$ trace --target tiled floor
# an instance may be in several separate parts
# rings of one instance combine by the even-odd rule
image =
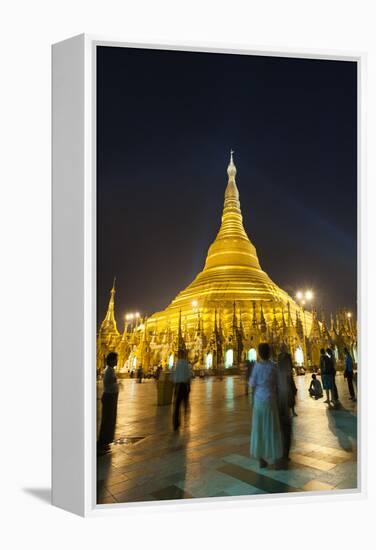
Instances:
[[[97,471],[97,500],[98,504],[122,502],[165,500],[200,497],[246,495],[357,488],[356,440],[357,428],[356,404],[349,400],[345,383],[341,375],[336,376],[342,405],[335,409],[329,409],[323,400],[316,401],[309,398],[307,388],[310,379],[308,375],[296,379],[298,390],[296,411],[299,415],[293,419],[294,441],[288,470],[259,469],[258,462],[249,456],[250,414],[249,398],[245,395],[243,379],[236,377],[226,377],[222,381],[212,378],[205,380],[196,379],[192,382],[190,414],[183,420],[179,434],[172,431],[171,406],[156,406],[156,385],[153,380],[139,384],[134,380],[122,380],[121,386],[116,434],[119,444],[113,445],[111,454],[98,458]]]

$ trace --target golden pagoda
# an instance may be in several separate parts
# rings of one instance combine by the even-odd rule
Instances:
[[[209,248],[203,269],[188,287],[181,291],[164,311],[153,314],[147,321],[147,330],[152,332],[156,330],[161,331],[168,325],[173,331],[177,330],[180,311],[189,331],[194,332],[198,323],[204,326],[204,332],[212,332],[215,322],[215,314],[219,318],[226,337],[234,339],[234,322],[239,328],[241,323],[246,336],[257,324],[258,341],[266,340],[267,330],[262,331],[262,325],[271,325],[275,316],[281,322],[285,308],[290,312],[300,312],[301,309],[289,295],[275,284],[261,267],[255,247],[249,238],[244,228],[236,179],[237,171],[231,150],[230,162],[227,169],[228,179],[224,199],[224,204],[220,228],[214,241]],[[311,323],[311,314],[306,311],[306,323],[309,331]],[[254,335],[254,345],[256,345],[256,335]],[[254,319],[258,312],[259,320]]]
[[[159,365],[167,368],[173,366],[178,348],[184,345],[191,363],[198,369],[230,368],[238,366],[246,359],[255,359],[258,344],[263,341],[271,343],[276,353],[282,342],[288,345],[291,354],[297,364],[317,363],[317,350],[321,343],[327,342],[329,331],[318,320],[316,314],[303,309],[288,293],[275,284],[261,267],[255,246],[250,240],[244,228],[236,179],[237,171],[231,150],[230,160],[227,170],[228,177],[220,228],[208,250],[203,269],[188,286],[175,297],[165,310],[154,314],[129,331],[126,325],[122,336],[118,333],[114,316],[114,304],[115,286],[111,289],[109,308],[98,333],[98,356],[117,345],[121,368],[123,364],[132,369],[141,363],[144,369]],[[339,327],[355,341],[356,337],[353,323],[336,320]]]

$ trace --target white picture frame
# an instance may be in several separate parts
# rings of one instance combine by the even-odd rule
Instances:
[[[272,497],[274,502],[293,501],[299,502],[309,499],[358,499],[366,496],[366,444],[364,435],[367,365],[364,353],[366,346],[366,326],[365,311],[361,306],[366,296],[365,215],[365,76],[366,56],[363,52],[349,53],[325,51],[277,51],[247,46],[234,48],[227,44],[133,44],[111,39],[83,34],[52,45],[52,234],[53,243],[52,266],[52,293],[53,299],[52,328],[52,501],[54,505],[83,516],[88,516],[164,506],[178,508],[182,506],[219,508],[230,501],[232,506],[268,505]],[[354,61],[358,64],[358,298],[359,360],[362,366],[358,381],[360,397],[358,409],[358,488],[350,491],[285,495],[264,495],[256,501],[250,496],[229,498],[151,503],[96,504],[96,382],[95,359],[96,335],[96,245],[95,239],[96,217],[96,125],[95,118],[96,48],[98,46],[108,46],[254,55]]]

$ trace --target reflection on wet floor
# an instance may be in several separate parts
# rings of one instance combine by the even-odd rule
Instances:
[[[243,377],[223,377],[192,380],[189,412],[183,421],[178,435],[172,431],[172,406],[157,407],[156,402],[156,384],[152,379],[137,385],[136,380],[123,380],[120,389],[116,439],[125,441],[131,438],[145,438],[130,444],[114,445],[111,454],[98,458],[98,503],[142,501],[199,497],[249,495],[298,491],[329,491],[335,489],[348,489],[357,487],[356,446],[357,424],[356,404],[349,400],[347,387],[342,377],[336,377],[342,405],[337,409],[329,409],[322,400],[316,401],[309,398],[307,389],[310,376],[300,376],[295,379],[298,390],[296,410],[299,416],[294,419],[294,439],[289,469],[285,471],[268,469],[259,471],[258,462],[249,457],[249,438],[251,415],[249,396],[245,396],[245,385]]]

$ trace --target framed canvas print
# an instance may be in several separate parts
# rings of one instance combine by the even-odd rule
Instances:
[[[265,498],[357,498],[364,490],[363,446],[361,438],[364,376],[362,315],[358,299],[362,287],[360,266],[361,140],[363,56],[313,52],[272,52],[205,46],[126,44],[82,35],[53,45],[53,502],[82,516],[132,506],[220,504],[236,498],[253,505]]]

